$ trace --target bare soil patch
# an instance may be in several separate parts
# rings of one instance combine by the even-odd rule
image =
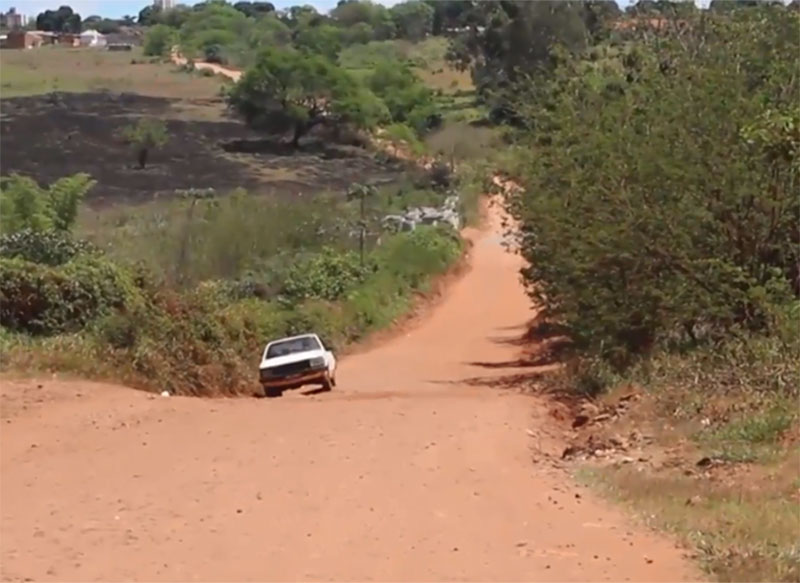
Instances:
[[[564,581],[613,580],[658,581],[697,580],[697,574],[673,542],[632,524],[625,515],[574,484],[565,472],[531,462],[532,450],[559,448],[543,399],[520,393],[521,385],[491,384],[521,370],[501,365],[519,358],[518,340],[531,316],[529,300],[519,283],[520,258],[505,251],[500,223],[494,216],[488,231],[474,241],[470,270],[450,287],[445,298],[417,325],[372,350],[343,359],[335,391],[312,396],[294,394],[271,400],[164,398],[92,383],[50,380],[16,394],[44,395],[30,407],[24,396],[15,412],[4,419],[0,469],[3,532],[0,555],[4,580],[193,580]]]
[[[62,93],[4,100],[0,130],[2,134],[3,174],[18,173],[31,176],[41,182],[49,182],[75,172],[88,172],[99,182],[88,198],[91,205],[140,202],[174,195],[175,190],[194,188],[214,188],[222,193],[241,186],[255,193],[280,196],[345,189],[350,183],[371,180],[392,181],[402,175],[402,164],[376,160],[371,153],[356,147],[320,144],[311,140],[298,152],[281,146],[278,138],[270,140],[249,130],[239,120],[225,119],[222,99],[185,100],[128,93],[93,93]],[[162,150],[152,152],[147,169],[137,169],[130,147],[120,138],[120,130],[142,116],[161,118],[167,124],[170,140]]]

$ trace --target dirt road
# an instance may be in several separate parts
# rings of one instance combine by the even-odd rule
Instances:
[[[374,349],[343,360],[337,390],[309,397],[294,392],[275,400],[208,400],[154,397],[137,391],[100,384],[56,382],[5,384],[2,432],[2,574],[4,580],[200,581],[291,580],[479,581],[676,581],[697,578],[674,544],[632,524],[622,513],[576,487],[567,475],[531,461],[538,448],[558,447],[549,431],[545,403],[514,391],[513,376],[532,372],[514,364],[518,349],[514,343],[531,313],[517,279],[518,258],[502,250],[496,219],[472,249],[472,269],[450,288],[444,300],[415,327]]]

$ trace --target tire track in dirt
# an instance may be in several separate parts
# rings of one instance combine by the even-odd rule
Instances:
[[[472,233],[471,269],[448,289],[445,296],[414,328],[342,361],[337,390],[312,396],[292,392],[279,399],[204,400],[188,398],[162,398],[110,385],[52,380],[3,382],[4,415],[0,456],[0,560],[3,580],[98,581],[254,581],[258,580],[471,581],[670,581],[698,579],[698,574],[673,543],[633,524],[624,514],[577,487],[564,472],[530,461],[537,450],[559,452],[560,440],[548,424],[546,403],[516,391],[518,376],[539,374],[541,369],[519,367],[517,341],[532,313],[517,277],[521,259],[501,248],[499,215],[494,211],[486,233]]]

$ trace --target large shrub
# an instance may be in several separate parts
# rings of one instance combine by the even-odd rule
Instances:
[[[54,182],[45,189],[39,186],[37,182],[31,178],[13,174],[0,180],[0,232],[7,234],[27,229],[38,231],[56,230],[70,231],[75,224],[80,204],[87,193],[96,183],[88,174],[80,173],[64,177]]]
[[[360,264],[358,255],[350,252],[342,253],[330,248],[325,248],[320,252],[303,261],[297,263],[288,270],[283,283],[282,293],[288,300],[313,299],[336,300],[362,281],[371,269]]]
[[[137,301],[137,290],[129,274],[104,258],[91,256],[79,256],[63,265],[55,267],[35,263],[21,259],[0,259],[0,325],[12,330],[38,335],[78,331],[100,315],[125,307]]]
[[[63,264],[80,254],[96,253],[97,249],[88,241],[73,238],[70,234],[62,231],[37,231],[29,228],[15,233],[0,235],[0,257],[9,259],[17,258],[32,262],[54,266]]]
[[[523,162],[526,192],[510,203],[522,223],[522,249],[531,265],[523,272],[533,298],[569,326],[578,347],[598,354],[620,366],[630,362],[630,355],[646,353],[657,345],[684,346],[729,335],[733,330],[769,330],[775,308],[787,300],[800,263],[798,175],[800,168],[800,111],[796,99],[798,87],[795,55],[799,50],[798,17],[779,8],[741,12],[725,18],[709,17],[680,37],[643,39],[618,60],[597,63],[564,55],[551,83],[543,91],[541,82],[519,93],[533,102],[533,107],[520,106],[535,133],[526,136]]]

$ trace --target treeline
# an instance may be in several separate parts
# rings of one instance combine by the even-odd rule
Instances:
[[[570,336],[582,361],[582,389],[600,391],[612,378],[658,354],[706,349],[722,352],[731,341],[753,349],[767,342],[797,374],[800,273],[800,71],[796,57],[800,52],[800,13],[781,6],[745,6],[723,13],[705,12],[679,16],[662,26],[570,45],[569,28],[560,28],[565,43],[542,52],[538,67],[508,69],[518,57],[510,53],[487,70],[492,97],[503,104],[516,125],[514,167],[526,190],[509,203],[522,226],[519,233],[523,253],[530,265],[523,274],[531,295]],[[533,14],[548,3],[519,4],[520,13]],[[550,7],[553,17],[567,18],[569,9],[560,3]],[[479,53],[478,70],[497,54]],[[765,387],[778,381],[764,374]],[[531,29],[545,25],[531,20]]]
[[[313,9],[291,10],[282,16],[262,5],[230,5],[220,2],[209,2],[191,9],[174,9],[164,14],[165,19],[178,19],[150,27],[145,40],[145,54],[166,55],[177,44],[184,55],[199,57],[209,62],[234,63],[247,68],[242,78],[228,93],[228,104],[252,127],[278,134],[288,134],[293,146],[298,146],[301,138],[317,126],[324,124],[337,129],[372,129],[379,125],[388,127],[389,135],[413,143],[423,134],[438,127],[442,119],[433,91],[427,88],[409,64],[396,58],[385,57],[370,70],[357,74],[340,65],[338,56],[344,45],[342,34],[356,27],[358,19],[365,18],[377,23],[385,21],[390,29],[394,30],[390,10],[380,5],[360,2],[349,2],[336,8],[327,20],[337,19],[338,24],[327,24]],[[428,12],[432,10],[429,5],[418,2]],[[403,15],[408,8],[400,8]]]
[[[48,9],[38,14],[35,20],[35,29],[45,31],[77,34],[85,30],[93,29],[103,34],[115,33],[126,27],[134,26],[136,22],[134,17],[126,16],[120,19],[107,18],[97,15],[91,15],[83,18],[68,5],[62,5],[57,10]]]
[[[435,33],[440,33],[447,27],[456,25],[460,15],[472,3],[457,1],[434,2],[413,0],[393,5],[390,9],[378,3],[355,0],[342,1],[328,14],[320,13],[310,5],[296,6],[278,12],[270,2],[239,2],[232,4],[219,0],[211,0],[189,7],[181,6],[162,12],[148,5],[139,15],[139,23],[149,26],[161,25],[172,30],[181,47],[191,55],[211,61],[235,64],[241,66],[252,64],[252,54],[263,48],[292,46],[312,51],[334,60],[344,46],[394,39],[417,41]],[[157,48],[150,47],[151,54],[165,47],[161,42]],[[162,29],[159,34],[165,34],[167,30]]]

